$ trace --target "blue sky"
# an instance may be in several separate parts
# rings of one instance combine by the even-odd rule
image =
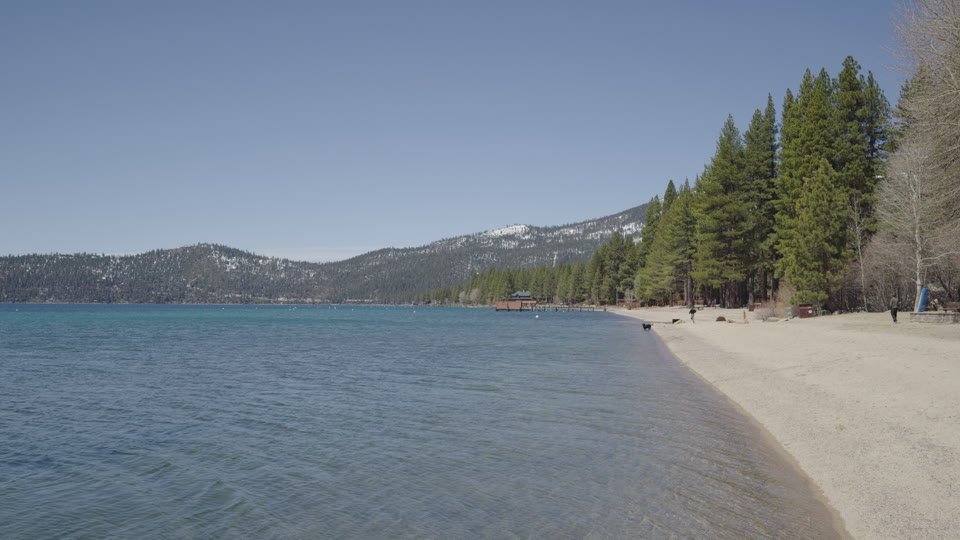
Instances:
[[[61,252],[128,253],[208,242],[302,260],[337,260],[381,247],[422,245],[434,240],[516,224],[557,225],[612,214],[646,202],[671,180],[694,179],[712,155],[722,122],[732,113],[741,131],[771,93],[779,110],[786,88],[796,88],[806,67],[836,74],[848,54],[874,73],[894,103],[903,77],[892,68],[897,0],[674,2],[618,1],[312,1],[308,2],[0,0],[0,254]]]

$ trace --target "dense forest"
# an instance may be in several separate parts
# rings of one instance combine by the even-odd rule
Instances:
[[[629,295],[629,283],[633,280],[639,260],[637,246],[631,237],[614,232],[609,241],[604,243],[595,251],[588,262],[581,261],[547,267],[490,269],[482,273],[477,273],[467,282],[457,285],[443,287],[423,294],[420,300],[425,303],[444,304],[487,305],[498,299],[506,298],[516,291],[527,291],[538,300],[572,304],[587,302],[614,304],[617,298],[623,298],[622,291],[627,290]]]
[[[596,251],[589,263],[525,270],[493,270],[474,275],[470,282],[425,293],[424,300],[441,303],[483,304],[517,290],[528,290],[536,297],[561,302],[684,304],[705,303],[736,307],[777,298],[781,303],[809,303],[826,310],[883,310],[895,296],[902,307],[913,306],[923,286],[941,301],[960,301],[960,94],[960,82],[953,76],[960,68],[959,14],[948,1],[921,0],[906,10],[898,28],[910,76],[894,109],[870,72],[864,73],[856,59],[847,56],[835,78],[825,69],[804,72],[797,90],[787,89],[778,118],[772,95],[756,112],[742,134],[730,116],[720,129],[714,155],[701,173],[678,188],[673,181],[647,205],[646,224],[639,243],[616,235]]]

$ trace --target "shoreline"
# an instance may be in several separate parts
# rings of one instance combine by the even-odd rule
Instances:
[[[697,312],[697,323],[690,323],[686,308],[648,308],[631,310],[611,309],[612,313],[653,322],[653,328],[670,352],[682,363],[724,394],[764,429],[808,478],[843,522],[838,528],[855,538],[960,538],[960,425],[960,326],[903,322],[893,325],[888,313],[858,313],[764,323],[740,309],[708,308]],[[720,314],[736,324],[714,321]],[[684,322],[670,325],[671,319],[679,319]]]

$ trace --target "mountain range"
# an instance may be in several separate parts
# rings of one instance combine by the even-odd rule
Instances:
[[[0,256],[0,302],[133,303],[400,303],[415,301],[426,290],[458,284],[489,268],[527,268],[588,260],[594,251],[615,232],[638,239],[644,223],[646,204],[609,216],[567,225],[547,227],[520,225],[444,239],[419,247],[380,249],[339,262],[313,263],[266,257],[222,245],[206,244],[121,256],[86,254],[39,254]]]

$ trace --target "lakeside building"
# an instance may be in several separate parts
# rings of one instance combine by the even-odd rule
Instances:
[[[538,302],[534,299],[529,291],[517,291],[511,295],[509,299],[505,300],[496,300],[495,307],[497,311],[516,311],[533,310]]]

